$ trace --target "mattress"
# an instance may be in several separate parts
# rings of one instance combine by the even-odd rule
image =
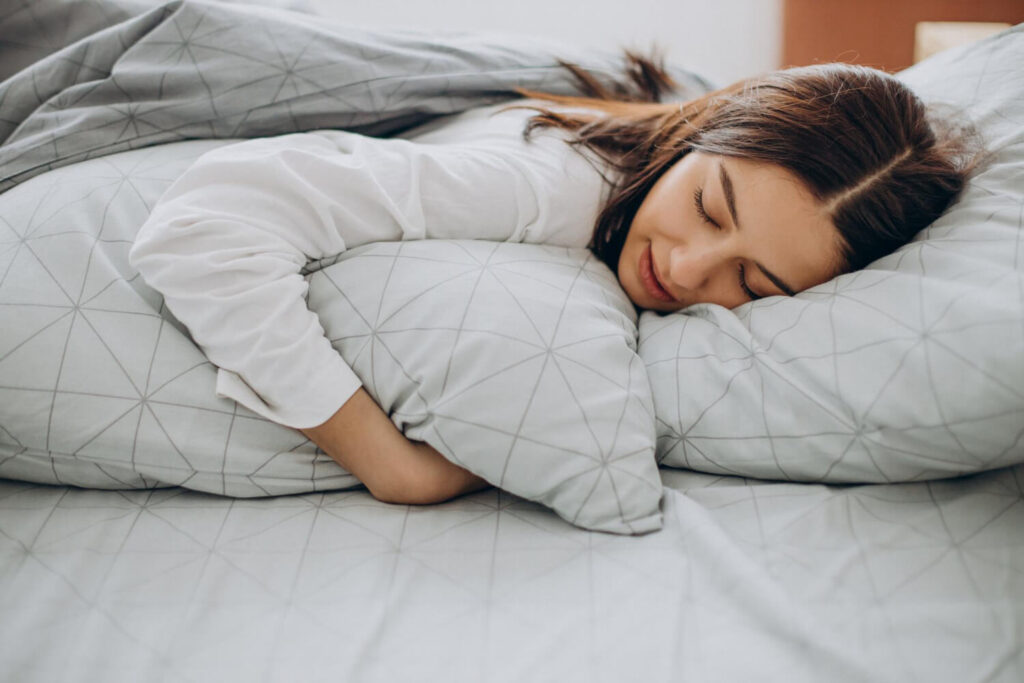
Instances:
[[[243,500],[174,488],[139,491],[104,491],[0,481],[0,652],[4,680],[17,681],[659,681],[1018,681],[1024,679],[1024,468],[1018,467],[950,481],[893,485],[835,486],[761,482],[663,469],[665,526],[660,532],[637,537],[585,531],[564,522],[545,508],[494,489],[430,507],[384,505],[360,490]]]

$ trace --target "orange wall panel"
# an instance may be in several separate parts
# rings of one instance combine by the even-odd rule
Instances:
[[[1024,0],[785,0],[783,8],[782,67],[833,61],[846,61],[895,71],[913,64],[915,25],[921,21],[973,21],[1017,23],[1024,22]]]

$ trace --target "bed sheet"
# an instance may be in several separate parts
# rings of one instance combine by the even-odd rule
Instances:
[[[643,537],[621,537],[574,528],[540,506],[493,489],[431,508],[382,504],[361,490],[242,500],[172,488],[143,491],[101,491],[0,481],[0,670],[11,681],[624,681],[1020,681],[1024,676],[1024,470],[1018,467],[955,480],[897,485],[848,487],[760,482],[665,470],[665,529]]]

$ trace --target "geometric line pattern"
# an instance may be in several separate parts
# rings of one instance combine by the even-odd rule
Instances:
[[[1019,680],[1024,676],[1024,538],[1024,471],[1019,467],[949,482],[833,487],[760,482],[666,469],[665,526],[660,533],[629,537],[589,532],[562,521],[535,504],[494,488],[429,508],[381,504],[362,490],[247,500],[231,499],[178,488],[154,491],[95,491],[0,481],[0,655],[7,678],[30,683],[59,680],[205,680],[214,669],[223,680],[306,680],[597,681],[759,680],[838,681]]]
[[[1024,470],[1019,466],[947,481],[852,487],[792,485],[665,469],[664,530],[636,538],[590,532],[564,523],[536,504],[494,489],[429,508],[385,505],[359,490],[242,500],[182,489],[99,491],[0,480],[0,664],[10,680],[203,680],[214,670],[225,680],[634,680],[822,680],[956,680],[1018,681],[1024,678]],[[668,407],[656,383],[660,444],[701,469],[800,479],[911,479],[1020,461],[1019,365],[1000,361],[992,341],[1020,350],[1022,271],[1020,133],[998,121],[1020,121],[1020,89],[999,100],[991,82],[1015,82],[999,69],[1021,63],[1018,38],[948,55],[907,76],[923,87],[966,93],[1001,161],[976,179],[962,205],[887,263],[787,302],[761,301],[727,317],[710,308],[687,317],[683,334],[675,318],[642,318],[643,352],[656,337],[671,353],[646,357],[653,383],[665,379],[676,397],[697,395],[696,404]],[[114,432],[172,444],[190,484],[240,496],[232,462],[254,443],[231,441],[262,420],[212,396],[212,369],[182,343],[184,331],[126,265],[129,235],[117,216],[133,194],[141,212],[208,143],[199,142],[110,156],[38,178],[0,200],[0,407],[0,472],[56,484],[87,469],[96,487],[162,486],[162,480],[88,457]],[[336,464],[272,432],[251,437],[279,452],[245,480],[245,490],[275,493],[275,476],[301,459],[314,487]],[[0,30],[18,16],[58,42],[31,46],[47,55],[78,38],[79,15],[53,23],[67,4],[22,1],[0,11]],[[56,387],[69,398],[106,407],[63,437],[67,456],[32,459],[57,441],[50,415],[75,415],[56,398]],[[364,332],[334,340],[372,350],[375,371],[408,372],[387,335]],[[497,287],[514,267],[466,252],[448,259]],[[104,69],[93,43],[61,64],[86,76]],[[781,407],[828,421],[813,433],[786,431]],[[190,448],[188,431],[231,435],[216,452]],[[899,422],[900,387],[921,404],[917,427]],[[996,391],[1003,408],[964,415],[983,389]],[[121,351],[112,318],[149,343]],[[863,329],[887,329],[886,348],[850,331],[850,319]],[[52,350],[61,363],[25,363],[18,356],[32,349]],[[0,91],[0,125],[12,124],[13,87]],[[869,392],[858,381],[881,358],[890,359]],[[125,135],[153,131],[116,108]],[[520,345],[542,347],[529,323],[514,332]],[[827,333],[817,348],[797,329],[807,323]],[[45,430],[24,430],[29,417],[47,414]],[[98,375],[116,388],[99,396],[90,383]],[[942,390],[952,375],[960,382],[955,403]],[[114,13],[112,4],[76,3],[79,8]],[[20,287],[20,273],[36,274],[35,288]],[[391,311],[359,321],[389,324]],[[404,250],[365,258],[408,259]],[[936,274],[950,289],[927,290]],[[167,52],[186,59],[180,39]],[[140,447],[131,466],[138,468],[148,451]],[[200,455],[222,463],[206,472]],[[334,270],[316,277],[328,288]],[[719,419],[719,436],[704,430]]]
[[[71,3],[61,0],[13,0],[0,11],[0,42],[5,49],[0,95],[0,192],[46,170],[107,154],[187,139],[246,138],[309,130],[335,128],[375,135],[393,134],[431,118],[509,99],[517,86],[567,94],[578,91],[567,71],[556,62],[559,57],[587,66],[604,85],[615,86],[622,77],[620,58],[604,52],[567,50],[565,45],[504,36],[448,35],[407,30],[369,30],[328,22],[318,17],[239,4],[166,1],[147,9],[133,0]],[[709,89],[701,77],[679,70],[680,96],[693,96]]]
[[[350,487],[359,483],[295,432],[267,423],[231,402],[214,398],[215,369],[202,357],[160,299],[131,269],[125,257],[137,228],[156,199],[195,156],[221,142],[176,142],[193,138],[236,138],[320,128],[342,128],[376,134],[395,132],[432,117],[507,98],[515,86],[574,93],[576,86],[552,56],[575,58],[556,45],[453,35],[445,41],[408,31],[370,31],[326,24],[317,18],[238,6],[167,2],[143,13],[135,4],[20,1],[0,15],[0,38],[10,35],[10,70],[0,87],[0,187],[7,188],[0,214],[0,299],[6,331],[0,342],[0,474],[25,480],[113,488],[179,485],[229,495],[256,496]],[[650,420],[649,391],[633,354],[628,387],[615,387],[627,400],[614,415],[626,436],[598,446],[599,425],[586,422],[587,444],[545,444],[592,466],[564,474],[587,491],[568,514],[584,524],[605,499],[614,519],[634,519],[633,532],[652,529],[660,489],[651,457],[653,444],[636,443],[637,420]],[[570,351],[552,347],[544,362],[557,372],[562,390],[581,384],[578,375],[602,376]],[[502,435],[510,441],[499,480],[511,488],[528,473],[514,468],[511,452],[531,445],[529,423]],[[590,52],[579,59],[609,86],[620,76],[618,61]],[[679,73],[683,91],[703,92],[707,84],[691,74]],[[521,490],[549,503],[560,496],[558,487]],[[538,385],[534,412],[522,411],[523,420],[533,419],[551,394]],[[593,399],[569,397],[567,408]],[[467,422],[462,430],[484,428]]]
[[[413,243],[387,243],[352,251],[310,276],[309,301],[343,356],[404,431],[512,493],[544,503],[578,525],[622,533],[643,533],[659,527],[661,488],[654,459],[653,412],[645,371],[635,352],[635,314],[608,270],[586,251],[531,245],[426,240]],[[0,340],[0,476],[38,482],[120,489],[177,486],[233,496],[252,497],[355,487],[359,482],[294,430],[280,427],[215,394],[216,371],[127,261],[128,249],[156,199],[197,156],[223,142],[194,141],[105,156],[30,179],[0,197],[5,263],[0,275],[0,306],[5,324]]]
[[[661,464],[731,475],[813,482],[895,482],[942,478],[1003,467],[1024,461],[1024,218],[1024,142],[1020,126],[1024,112],[1024,24],[983,42],[943,53],[899,75],[929,103],[951,106],[975,124],[992,156],[970,180],[960,201],[907,245],[861,271],[842,276],[791,298],[774,297],[730,311],[705,304],[668,317],[646,312],[640,317],[640,352],[651,378],[658,421],[658,457]]]
[[[410,438],[430,443],[448,458],[509,492],[552,506],[565,519],[586,528],[639,534],[659,527],[661,486],[654,459],[653,416],[645,370],[635,351],[635,312],[608,269],[584,249],[473,240],[416,240],[370,244],[344,253],[337,263],[311,275],[309,306],[318,313],[328,338],[364,383],[365,388]]]
[[[106,488],[147,488],[178,485],[228,495],[257,496],[356,486],[359,482],[295,431],[274,425],[215,395],[215,370],[162,305],[161,297],[141,281],[126,259],[136,231],[161,193],[200,154],[224,143],[213,141],[196,141],[104,157],[35,178],[0,196],[0,317],[3,321],[0,354],[0,476],[43,482]]]

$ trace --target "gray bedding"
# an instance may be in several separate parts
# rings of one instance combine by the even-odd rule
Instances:
[[[631,538],[573,528],[542,507],[494,489],[431,508],[389,506],[358,490],[248,500],[230,499],[178,488],[149,491],[97,491],[0,481],[0,678],[21,683],[166,681],[397,682],[712,683],[750,681],[797,683],[1016,683],[1024,678],[1024,568],[1022,474],[1005,471],[949,482],[849,487],[758,482],[665,470],[665,527],[657,533]]]
[[[203,151],[245,137],[330,127],[385,134],[431,117],[513,95],[513,86],[573,92],[551,46],[480,37],[358,30],[268,8],[178,1],[133,13],[127,4],[95,5],[111,12],[89,23],[93,33],[62,32],[67,3],[24,5],[0,24],[15,62],[25,66],[0,86],[9,134],[0,149],[0,173],[8,188],[0,198],[0,441],[0,476],[31,481],[117,489],[176,486],[238,496],[276,495],[351,487],[359,483],[298,434],[214,397],[212,367],[153,291],[126,262],[127,249],[161,193]],[[408,348],[399,373],[379,383],[380,363],[354,343],[349,351],[365,385],[412,439],[429,441],[458,463],[483,461],[473,470],[504,490],[547,503],[584,527],[635,533],[659,527],[661,491],[654,458],[653,410],[642,362],[635,354],[636,322],[603,305],[608,298],[636,317],[610,273],[589,295],[574,284],[587,254],[553,256],[535,244],[531,257],[485,258],[485,262],[526,261],[531,275],[516,280],[498,315],[452,339],[447,328],[430,337],[421,324],[389,349]],[[580,401],[545,391],[560,409],[552,411],[530,397],[545,373],[504,372],[516,334],[495,334],[502,325],[520,325],[518,297],[535,299],[568,329],[589,335],[575,364],[586,376],[567,370]],[[309,302],[339,339],[359,327],[360,316],[349,315],[347,329],[326,311],[345,300],[321,277],[312,277]],[[459,354],[459,385],[433,360],[482,335],[489,339],[468,362]],[[451,249],[432,240],[434,260],[447,262],[460,292],[472,292],[476,278],[454,278],[454,272],[467,267]],[[612,57],[589,55],[580,60],[612,86],[617,67]],[[566,272],[577,274],[562,284],[573,294],[570,304],[531,291],[561,281]],[[438,403],[457,413],[440,435],[431,431]],[[380,291],[361,275],[360,286],[383,297],[397,280],[379,268]],[[626,382],[620,387],[617,372],[589,373],[625,356]],[[450,287],[434,292],[438,308],[451,310],[457,292]],[[415,288],[428,260],[403,258]],[[477,395],[496,383],[504,411]],[[352,261],[331,271],[339,278],[360,268]],[[69,45],[54,50],[49,38],[63,34]],[[610,341],[583,322],[591,320],[611,333]],[[682,76],[692,90],[702,87],[698,78]],[[438,375],[436,390],[427,391],[426,378]],[[452,395],[456,384],[467,390],[463,399]]]
[[[125,491],[0,480],[0,680],[55,681],[1020,681],[1024,678],[1024,464],[973,476],[891,485],[788,484],[662,468],[664,529],[641,537],[614,536],[573,527],[539,505],[494,489],[436,506],[387,506],[360,490],[326,491],[353,484],[349,476],[322,477],[326,465],[300,438],[283,430],[259,443],[276,451],[248,482],[268,494],[286,467],[306,467],[315,492],[247,500],[174,488]],[[209,139],[335,125],[384,134],[425,118],[506,97],[510,86],[569,89],[550,47],[464,37],[369,33],[254,7],[23,0],[0,10],[0,189],[40,176],[0,197],[0,476],[27,452],[12,435],[29,422],[11,417],[40,394],[51,411],[58,401],[93,391],[93,398],[124,400],[112,420],[141,402],[129,385],[126,396],[96,397],[87,372],[103,373],[115,355],[100,342],[125,329],[111,321],[161,320],[148,307],[134,308],[139,293],[123,269],[131,234],[120,231]],[[972,258],[992,252],[1010,265],[984,262],[967,273],[993,273],[989,289],[970,281],[999,312],[972,326],[953,320],[946,298],[924,297],[920,308],[971,344],[965,356],[990,372],[953,375],[941,393],[897,375],[891,368],[917,367],[889,350],[887,365],[866,357],[847,371],[863,374],[872,367],[911,395],[971,408],[974,394],[998,403],[1004,425],[974,421],[993,443],[1010,436],[985,465],[1020,462],[1020,32],[931,64],[916,82],[966,97],[1002,151],[965,202],[914,248]],[[785,371],[833,363],[831,355],[800,350],[799,362],[768,362],[724,342],[707,321],[726,314],[647,319],[640,342],[660,400],[664,462],[734,471],[783,463],[867,462],[812,437],[779,432],[775,414],[763,416],[769,438],[724,438],[683,422],[693,417],[734,436],[745,378],[787,378]],[[201,426],[179,409],[189,400],[226,421],[251,419],[195,395],[188,374],[211,370],[192,346],[160,346],[170,361],[150,377],[147,357],[122,355],[119,372],[136,373],[163,393],[146,395],[150,410],[178,410],[178,421],[163,423],[189,437]],[[75,349],[70,340],[90,342],[63,368],[65,385],[31,373],[24,353]],[[157,487],[160,483],[135,472],[95,468],[93,485],[113,488]],[[101,422],[83,408],[60,438],[89,440]],[[728,318],[724,331],[754,329],[770,318],[761,306]],[[68,463],[60,458],[43,459],[44,471],[23,478],[60,483]],[[934,471],[939,447],[904,452],[927,461],[910,478]],[[926,367],[960,368],[922,343]],[[1016,361],[983,366],[987,347]],[[883,393],[837,393],[875,404]],[[854,277],[842,296],[853,301],[861,287]],[[184,458],[233,455],[182,449]],[[111,438],[136,434],[131,419]],[[156,448],[139,448],[132,457],[153,458]],[[1007,394],[982,391],[995,378]],[[767,443],[779,459],[764,458],[758,443]],[[82,401],[95,412],[115,402]],[[941,295],[944,279],[927,278]]]
[[[558,93],[577,92],[558,58],[581,64],[609,87],[623,77],[617,55],[579,54],[560,46],[526,40],[495,42],[482,35],[422,33],[407,30],[371,31],[331,24],[320,18],[259,7],[176,0],[157,5],[121,0],[87,3],[64,0],[36,0],[0,13],[0,79],[0,191],[49,169],[129,149],[189,139],[244,138],[323,128],[337,128],[375,135],[392,134],[431,118],[510,98],[516,86]],[[709,86],[693,73],[677,71],[682,96],[703,92]]]

